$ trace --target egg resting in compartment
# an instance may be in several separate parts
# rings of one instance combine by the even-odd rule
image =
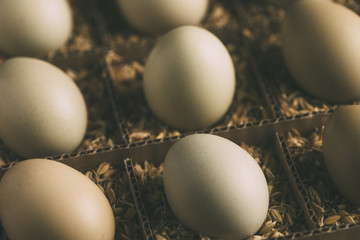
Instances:
[[[72,79],[61,70],[53,65],[44,61],[33,58],[23,57],[15,57],[7,60],[0,65],[0,137],[5,144],[15,152],[20,155],[27,158],[36,157],[41,157],[71,152],[77,148],[83,139],[87,125],[87,110],[85,102],[81,92]]]
[[[332,102],[339,103],[354,101],[360,98],[360,68],[357,66],[360,61],[360,50],[359,46],[360,38],[360,18],[356,13],[341,5],[328,0],[303,0],[292,5],[288,10],[282,26],[282,48],[285,61],[291,73],[298,85],[313,96]]]
[[[334,184],[340,193],[342,193],[345,198],[356,204],[360,204],[360,189],[359,187],[360,177],[359,173],[360,169],[360,163],[359,159],[360,153],[360,106],[356,105],[352,105],[348,106],[342,106],[335,110],[335,112],[330,116],[325,125],[323,140],[323,147],[324,159],[327,170]]]
[[[221,137],[209,134],[194,134],[182,138],[171,147],[166,156],[164,164],[163,181],[165,193],[170,206],[175,215],[183,224],[196,231],[213,237],[225,239],[243,239],[256,233],[262,225],[266,218],[269,204],[269,194],[266,179],[258,163],[244,150],[233,142]]]
[[[8,0],[0,0],[0,50],[12,56],[41,56],[51,51],[56,50],[65,44],[71,35],[73,26],[72,12],[67,0]]]
[[[117,0],[120,10],[128,22],[137,29],[145,33],[158,34],[163,33],[176,27],[184,25],[198,25],[205,15],[208,7],[208,0],[184,0],[180,1],[176,0],[154,0],[150,1],[146,0]]]
[[[0,213],[1,221],[7,234],[10,239],[19,240],[62,240],[66,239],[87,240],[113,240],[115,231],[115,222],[113,213],[110,205],[107,199],[101,190],[93,182],[80,172],[62,163],[53,160],[41,159],[30,159],[18,163],[6,172],[0,183]]]
[[[235,71],[231,57],[229,53],[221,41],[214,35],[208,31],[202,28],[194,26],[183,26],[175,29],[164,35],[152,50],[146,62],[143,82],[145,97],[151,109],[158,118],[168,124],[179,129],[189,130],[200,129],[208,127],[220,120],[229,108],[235,92]]]

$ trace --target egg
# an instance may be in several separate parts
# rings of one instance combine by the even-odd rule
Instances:
[[[198,25],[206,14],[208,6],[208,0],[184,0],[180,1],[176,0],[154,0],[150,1],[144,0],[117,0],[119,7],[125,18],[133,27],[143,32],[153,34],[159,34],[179,26],[186,25]]]
[[[8,170],[7,170],[0,183],[0,217],[4,228],[9,238],[16,240],[62,240],[66,239],[87,240],[113,240],[115,231],[115,221],[111,206],[102,191],[87,177],[76,170],[62,163],[51,160],[41,159],[30,159],[18,163]]]
[[[163,174],[163,181],[166,197],[171,208],[177,218],[185,225],[197,232],[214,237],[224,239],[241,239],[254,235],[262,225],[266,217],[269,203],[269,196],[267,184],[264,174],[256,161],[242,148],[229,140],[221,137],[209,134],[193,134],[185,137],[172,145],[165,158]]]
[[[0,50],[12,56],[39,56],[55,50],[64,45],[71,35],[73,26],[72,13],[71,9],[67,0],[8,0],[0,0]]]
[[[328,0],[303,0],[295,3],[288,10],[282,28],[282,47],[284,58],[290,72],[299,86],[308,93],[316,97],[330,102],[343,103],[356,100],[360,98],[360,68],[357,66],[360,61],[360,18],[356,13],[341,5]]]
[[[176,128],[189,130],[205,128],[211,126],[223,117],[232,102],[235,90],[235,72],[231,56],[221,41],[214,35],[208,31],[202,28],[194,26],[181,26],[169,32],[162,37],[152,50],[146,62],[143,80],[143,86],[146,100],[150,108],[157,117],[164,122]]]
[[[351,105],[349,106],[342,106],[335,110],[333,114],[330,116],[325,125],[323,137],[323,151],[326,168],[334,184],[340,193],[342,193],[345,198],[356,204],[360,204],[360,190],[359,186],[360,178],[359,171],[360,173],[360,163],[359,159],[360,153],[360,105]]]
[[[81,142],[85,134],[87,123],[87,111],[85,102],[82,94],[77,86],[72,79],[61,70],[50,63],[38,59],[26,57],[15,57],[7,60],[0,65],[0,137],[2,141],[16,153],[26,158],[40,157],[71,152],[75,150]]]

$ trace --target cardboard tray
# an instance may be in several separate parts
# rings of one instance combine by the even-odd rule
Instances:
[[[178,134],[166,136],[160,138],[148,137],[134,141],[131,137],[132,130],[129,121],[132,113],[126,110],[126,104],[117,92],[111,57],[115,55],[122,57],[116,64],[126,64],[136,61],[143,63],[152,47],[156,42],[158,38],[139,33],[127,26],[122,19],[119,24],[112,21],[119,15],[114,9],[114,1],[105,2],[98,0],[93,0],[86,3],[86,12],[82,1],[71,1],[73,7],[82,13],[92,33],[91,37],[95,44],[93,48],[88,50],[57,52],[44,58],[65,70],[70,68],[75,71],[85,69],[90,71],[91,77],[95,77],[105,90],[102,97],[107,99],[105,104],[110,113],[104,121],[110,126],[112,134],[109,138],[114,139],[114,144],[104,144],[95,148],[79,150],[73,153],[65,153],[58,156],[49,156],[48,159],[62,162],[84,173],[92,169],[96,169],[102,162],[108,162],[114,167],[127,174],[129,187],[132,194],[132,200],[136,209],[141,234],[130,238],[155,239],[154,223],[147,211],[146,202],[139,186],[139,180],[135,173],[135,164],[144,164],[145,160],[159,167],[163,161],[166,153],[173,143],[186,135],[196,133],[183,131]],[[246,11],[249,4],[236,1],[230,1],[224,4],[232,16],[227,25],[219,28],[213,27],[207,27],[224,42],[235,47],[235,55],[245,49],[246,55],[246,62],[247,80],[255,82],[252,87],[259,96],[264,113],[262,117],[242,123],[225,124],[220,123],[209,129],[202,129],[196,132],[215,134],[226,138],[238,144],[244,143],[273,150],[280,167],[278,171],[287,178],[292,190],[292,196],[296,201],[298,209],[301,213],[298,217],[299,222],[304,222],[304,229],[276,239],[360,239],[360,228],[359,224],[336,225],[320,227],[317,222],[309,197],[295,163],[296,161],[287,144],[287,133],[293,129],[297,129],[302,135],[307,135],[324,124],[327,118],[336,106],[332,105],[326,109],[309,110],[303,109],[302,114],[284,114],[279,97],[281,93],[278,89],[278,82],[274,80],[274,76],[266,65],[274,59],[279,60],[279,48],[272,52],[260,52],[258,42],[252,40],[244,33],[244,29],[249,28],[251,23],[246,21]],[[16,162],[22,160],[19,156],[10,155],[10,162],[0,167],[1,175]],[[115,40],[121,32],[116,28],[121,25],[125,41],[118,45]],[[95,102],[90,100],[86,102],[89,107],[96,106]],[[218,1],[212,0],[212,6],[217,5]],[[134,36],[138,40],[134,42],[129,40]],[[274,53],[267,58],[263,58],[265,54]],[[305,93],[304,98],[310,99]],[[266,7],[272,6],[264,3]]]

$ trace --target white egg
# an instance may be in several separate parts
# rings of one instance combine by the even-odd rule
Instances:
[[[350,105],[346,106],[342,106],[336,109],[326,122],[323,137],[323,151],[326,168],[334,184],[340,193],[342,193],[347,199],[356,204],[360,204],[360,189],[358,184],[360,183],[360,163],[359,159],[360,151],[360,105]]]
[[[68,166],[59,162],[43,159],[33,159],[20,162],[15,165],[5,173],[0,182],[0,213],[1,221],[9,238],[15,240],[114,240],[115,228],[115,221],[113,212],[108,200],[98,186],[83,174]]]
[[[49,52],[57,49],[64,45],[67,40],[71,36],[73,23],[71,9],[67,0],[0,0],[0,50],[12,56],[34,56],[43,55]]]
[[[328,0],[304,0],[295,2],[288,10],[282,28],[282,47],[285,60],[290,72],[300,87],[313,96],[329,101],[337,103],[342,103],[356,100],[360,98],[360,68],[357,66],[360,61],[360,18],[356,13],[341,5]]]
[[[167,199],[172,210],[176,216],[183,224],[196,231],[214,237],[228,239],[242,239],[254,234],[262,226],[267,214],[269,199],[267,183],[264,175],[259,165],[249,154],[236,144],[224,138],[208,134],[193,134],[185,137],[174,144],[167,153],[164,165],[164,187]]]
[[[158,34],[179,26],[186,25],[198,25],[205,15],[208,7],[208,0],[180,0],[182,1],[174,0],[154,0],[150,1],[146,0],[117,0],[121,10],[128,22],[136,28],[144,32],[149,33]]]
[[[71,78],[60,69],[47,62],[33,58],[23,57],[17,57],[6,60],[0,66],[0,137],[4,143],[14,151],[20,155],[28,158],[33,157],[39,157],[71,152],[75,150],[81,142],[85,134],[87,123],[87,111],[84,99],[80,90]]]
[[[146,99],[151,109],[159,119],[172,126],[181,129],[199,129],[208,127],[214,124],[222,118],[230,106],[235,92],[235,72],[231,56],[221,41],[214,35],[208,31],[202,28],[194,26],[183,26],[175,29],[164,35],[152,50],[146,62],[143,85]]]

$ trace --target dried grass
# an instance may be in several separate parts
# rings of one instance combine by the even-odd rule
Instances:
[[[110,204],[112,207],[115,219],[116,231],[115,240],[130,240],[141,239],[142,236],[134,201],[131,195],[130,190],[127,172],[122,168],[113,168],[108,162],[103,162],[95,169],[89,170],[85,175],[95,183],[101,189],[108,199]]]

